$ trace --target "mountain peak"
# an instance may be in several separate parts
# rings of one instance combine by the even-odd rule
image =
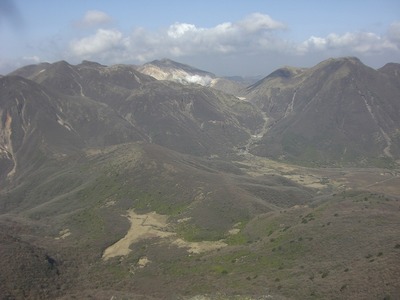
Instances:
[[[168,58],[163,58],[159,60],[154,60],[150,63],[156,64],[173,65],[183,65],[187,66],[187,65],[180,63],[179,63]]]
[[[384,73],[391,76],[400,77],[400,64],[398,63],[388,63],[383,66],[383,67],[378,70],[379,72]]]
[[[83,60],[80,65],[81,66],[96,67],[106,67],[106,65],[103,65],[97,62],[90,61],[86,60]]]
[[[307,69],[287,66],[285,66],[274,71],[267,76],[260,80],[255,83],[247,88],[249,92],[250,91],[256,89],[259,87],[272,80],[288,80],[304,72]]]
[[[351,56],[349,56],[345,57],[333,58],[333,60],[335,60],[345,62],[351,63],[362,64],[361,60],[359,58]]]
[[[199,84],[205,86],[209,86],[211,82],[216,76],[209,72],[184,64],[165,58],[159,60],[155,60],[147,63],[137,68],[137,70],[147,75],[149,75],[159,80],[168,80],[185,84],[193,84],[191,83]]]
[[[189,65],[177,62],[167,58],[164,58],[160,60],[154,60],[150,62],[144,64],[143,66],[154,66],[164,70],[170,70],[172,69],[184,71],[190,74],[196,74],[204,76],[209,76],[213,78],[216,76],[212,73],[199,69]]]
[[[366,67],[361,61],[361,60],[356,57],[352,57],[351,56],[347,57],[331,58],[330,58],[321,62],[314,67],[315,69],[327,67],[338,66],[338,67],[344,65],[349,66],[353,66]]]
[[[73,66],[66,61],[64,60],[60,60],[62,61],[58,61],[52,64],[50,64],[54,67],[68,67]]]

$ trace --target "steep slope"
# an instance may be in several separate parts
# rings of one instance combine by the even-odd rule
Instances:
[[[56,97],[35,83],[20,77],[7,76],[0,79],[1,90],[0,91],[0,113],[1,111],[0,143],[2,167],[1,169],[0,178],[4,179],[14,175],[18,169],[27,169],[32,168],[41,161],[41,156],[55,154],[69,153],[83,146],[83,141],[78,134],[69,123],[65,120],[65,116],[57,106]]]
[[[253,86],[249,89],[247,97],[265,111],[270,118],[269,123],[270,128],[259,144],[253,149],[253,153],[259,155],[285,159],[302,164],[351,165],[386,165],[400,157],[400,143],[398,131],[400,124],[400,104],[398,96],[400,92],[400,87],[383,72],[372,69],[364,65],[356,58],[342,58],[327,60],[310,69],[305,70],[291,69],[280,69]]]
[[[142,89],[134,91],[119,109],[119,113],[147,133],[151,142],[185,153],[200,155],[224,155],[234,152],[234,147],[245,144],[249,137],[249,133],[261,126],[263,122],[261,113],[249,103],[243,102],[235,97],[199,86],[186,87],[172,82],[160,81],[144,85]]]
[[[0,135],[1,163],[0,179],[11,178],[15,173],[26,172],[43,162],[49,157],[62,157],[69,154],[76,153],[89,146],[100,146],[132,141],[142,140],[144,135],[110,108],[86,97],[75,97],[61,94],[48,89],[32,81],[16,76],[6,76],[0,79],[1,88],[0,93]]]

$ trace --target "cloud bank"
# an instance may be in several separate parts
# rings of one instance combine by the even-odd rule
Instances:
[[[37,53],[29,53],[17,63],[20,65],[29,60],[36,63],[38,57],[44,60],[56,60],[65,59],[73,63],[78,63],[83,60],[90,60],[109,65],[119,63],[139,64],[156,59],[167,57],[210,71],[219,75],[249,75],[266,74],[283,65],[291,65],[303,67],[311,66],[326,58],[341,56],[357,56],[372,67],[379,67],[390,61],[399,62],[400,52],[400,21],[394,22],[382,33],[364,31],[348,32],[340,34],[333,32],[324,36],[313,35],[301,41],[295,41],[284,38],[291,29],[284,22],[277,20],[266,14],[256,13],[245,16],[239,20],[220,23],[212,27],[202,27],[195,24],[176,22],[158,30],[149,30],[139,26],[127,32],[118,28],[111,17],[102,11],[90,10],[72,28],[71,38],[52,45],[46,53],[42,49]],[[0,60],[0,68],[8,68],[5,61]]]
[[[94,56],[100,54],[108,55],[107,53],[113,52],[118,49],[121,49],[126,51],[130,49],[126,43],[127,39],[123,37],[122,33],[116,30],[98,29],[95,35],[90,36],[82,38],[78,40],[73,41],[70,45],[70,49],[75,56],[82,57],[89,57]]]
[[[149,31],[143,28],[137,28],[130,34],[126,35],[115,29],[99,29],[91,35],[71,42],[69,46],[72,56],[86,58],[94,58],[100,54],[104,57],[109,57],[112,61],[115,57],[114,49],[120,50],[118,54],[123,56],[124,58],[143,62],[157,57],[174,57],[191,56],[203,54],[232,54],[264,50],[279,50],[281,42],[276,36],[276,32],[285,29],[285,25],[264,14],[254,13],[237,22],[225,22],[210,28],[198,27],[194,24],[182,23],[174,23],[167,28],[159,31]]]
[[[194,24],[176,22],[168,27],[157,31],[150,31],[143,28],[137,28],[127,35],[116,29],[108,29],[100,28],[90,35],[72,41],[69,45],[70,56],[78,60],[83,59],[102,60],[109,63],[126,62],[143,62],[162,57],[167,57],[177,59],[181,58],[198,57],[226,56],[239,58],[240,56],[275,57],[279,55],[290,57],[306,58],[307,56],[324,55],[328,57],[338,55],[383,55],[387,52],[400,54],[400,22],[393,23],[383,36],[372,32],[349,32],[340,35],[335,33],[324,36],[312,36],[300,43],[289,41],[281,37],[283,31],[287,30],[287,26],[282,22],[276,20],[265,14],[253,13],[235,22],[225,22],[209,28],[198,27]],[[89,24],[99,24],[110,19],[100,12],[92,11],[86,14],[83,22]]]

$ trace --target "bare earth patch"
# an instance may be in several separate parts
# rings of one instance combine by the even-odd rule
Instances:
[[[167,223],[167,216],[158,214],[154,212],[146,214],[136,214],[133,210],[129,210],[126,216],[131,221],[131,226],[126,235],[121,239],[106,249],[103,254],[102,259],[107,260],[112,257],[128,255],[131,252],[130,245],[142,239],[155,237],[162,238],[169,238],[173,240],[171,242],[179,247],[186,248],[189,253],[199,253],[219,249],[226,246],[227,244],[221,241],[211,241],[189,242],[177,237],[175,232],[166,231]]]
[[[132,251],[129,247],[131,244],[141,239],[152,237],[162,237],[162,238],[174,235],[174,233],[163,231],[167,224],[167,216],[160,215],[153,212],[152,213],[140,215],[135,213],[133,210],[129,210],[127,216],[131,223],[131,226],[126,235],[120,240],[106,249],[103,254],[102,258],[106,260],[113,257],[118,256],[123,256],[127,255]]]
[[[187,248],[189,253],[194,253],[198,254],[199,253],[206,252],[223,248],[223,247],[227,246],[227,244],[221,241],[208,241],[192,242],[188,242],[182,239],[178,238],[173,241],[173,244],[177,245],[178,247]]]
[[[137,264],[139,268],[143,268],[148,264],[151,262],[147,257],[141,257],[137,263]]]
[[[54,239],[58,240],[61,239],[65,239],[67,237],[71,235],[71,233],[69,229],[68,228],[63,230],[62,229],[59,233],[59,236]]]

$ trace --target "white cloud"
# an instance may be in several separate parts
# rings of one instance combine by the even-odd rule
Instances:
[[[38,56],[34,55],[32,56],[26,56],[22,57],[23,61],[26,63],[36,64],[40,62],[40,58]]]
[[[285,28],[283,24],[277,21],[273,20],[270,16],[258,13],[254,13],[235,23],[227,22],[222,23],[210,28],[201,28],[197,27],[193,24],[181,23],[175,23],[168,28],[167,33],[175,53],[180,53],[183,55],[195,52],[218,53],[228,53],[239,52],[257,49],[263,49],[273,44],[264,43],[267,40],[273,40],[275,31]]]
[[[269,30],[282,29],[286,26],[282,23],[274,20],[269,16],[264,14],[258,13],[253,13],[237,23],[237,26],[244,29],[247,32],[256,32],[260,30]]]
[[[123,38],[123,34],[116,30],[98,29],[94,35],[83,38],[79,40],[72,41],[70,45],[70,49],[75,56],[82,57],[89,57],[101,53],[105,53],[119,49],[123,50],[127,48],[127,44],[128,42],[126,38]]]
[[[79,25],[87,27],[96,26],[112,22],[112,18],[104,12],[96,10],[90,10],[89,12],[88,10],[82,20],[78,23]]]
[[[398,46],[394,43],[386,36],[382,36],[369,32],[357,32],[353,33],[347,32],[346,34],[340,35],[333,33],[330,34],[325,37],[318,37],[312,36],[301,44],[296,48],[303,54],[310,52],[335,50],[346,51],[353,53],[363,54],[383,52],[387,50],[398,50]]]
[[[193,75],[187,75],[184,80],[185,81],[189,83],[193,83],[198,84],[205,86],[210,84],[212,80],[212,78],[211,77],[206,75],[207,76]]]
[[[398,48],[400,48],[400,21],[398,22],[393,22],[389,28],[388,33],[387,35],[389,40],[397,45]]]
[[[171,25],[168,30],[167,33],[168,36],[174,39],[178,39],[185,35],[186,34],[191,32],[194,33],[199,31],[196,27],[196,26],[192,24],[182,23],[176,23],[172,25]]]

